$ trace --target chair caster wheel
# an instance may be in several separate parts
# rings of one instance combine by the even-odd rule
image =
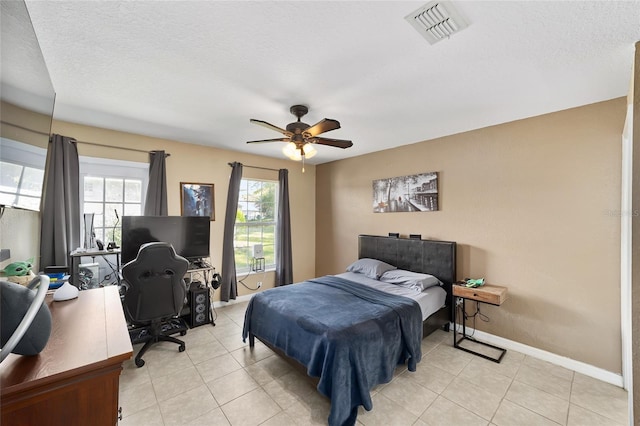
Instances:
[[[184,330],[179,333],[181,334],[179,335],[184,336],[188,333]]]
[[[179,348],[179,352],[184,352],[185,350],[185,345],[180,345]]]
[[[139,368],[145,365],[145,361],[142,359],[135,359],[135,365]]]

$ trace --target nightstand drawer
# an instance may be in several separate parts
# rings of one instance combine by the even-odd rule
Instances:
[[[458,285],[453,285],[453,295],[455,296],[477,301],[497,305],[503,304],[507,297],[507,288],[504,287],[487,284],[483,286],[475,288],[469,288]]]

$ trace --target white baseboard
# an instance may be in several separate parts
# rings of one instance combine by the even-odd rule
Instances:
[[[219,301],[215,301],[213,302],[213,306],[214,308],[218,308],[232,305],[237,303],[241,303],[247,301],[249,301],[253,295],[242,295],[244,296],[239,296],[235,299],[231,299],[229,302]]]
[[[510,350],[516,351],[524,354],[577,372],[596,379],[622,388],[624,384],[622,375],[605,370],[583,362],[575,360],[543,350],[478,330],[475,330],[474,338],[487,343]],[[467,333],[474,333],[473,328],[467,327]]]

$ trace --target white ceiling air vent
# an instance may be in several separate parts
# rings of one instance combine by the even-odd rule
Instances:
[[[467,27],[468,25],[450,1],[433,1],[423,6],[405,17],[405,18],[431,45],[448,37]]]

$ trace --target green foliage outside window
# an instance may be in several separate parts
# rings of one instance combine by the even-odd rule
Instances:
[[[266,268],[275,268],[275,238],[277,203],[277,183],[273,181],[266,181],[242,179],[239,197],[238,210],[236,216],[235,236],[234,241],[236,268],[238,273],[250,272],[253,256],[253,246],[262,243]]]

